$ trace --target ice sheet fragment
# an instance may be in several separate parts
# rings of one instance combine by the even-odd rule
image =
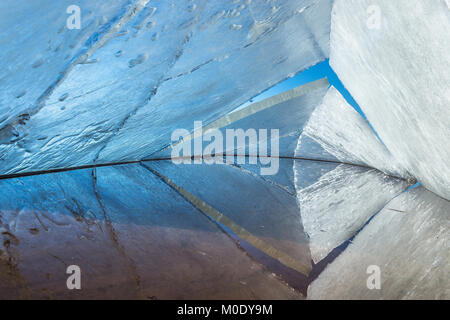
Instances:
[[[21,114],[35,110],[37,105],[63,76],[94,44],[93,35],[101,36],[102,32],[106,32],[117,17],[124,13],[130,1],[120,0],[109,3],[98,1],[91,1],[81,0],[76,3],[82,10],[82,24],[80,29],[69,30],[66,23],[69,16],[65,11],[74,2],[68,0],[54,1],[48,0],[38,1],[31,1],[17,0],[0,3],[0,10],[3,14],[0,20],[0,37],[1,41],[0,60],[0,112],[1,116],[0,128],[12,121]]]

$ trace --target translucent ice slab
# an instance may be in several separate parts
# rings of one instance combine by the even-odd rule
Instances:
[[[413,0],[367,0],[357,1],[337,0],[333,8],[332,23],[330,64],[360,106],[388,149],[404,168],[417,178],[425,187],[443,197],[450,200],[450,168],[448,164],[450,157],[450,71],[450,34],[444,30],[450,30],[450,11],[446,0],[431,1]]]
[[[383,144],[379,141],[367,122],[352,108],[335,88],[331,87],[323,99],[320,105],[317,106],[312,114],[299,139],[297,148],[295,152],[295,157],[309,157],[330,159],[330,157],[325,155],[322,149],[335,158],[344,163],[357,164],[368,166],[392,175],[407,177],[407,173],[392,156]],[[315,148],[314,144],[319,144]]]
[[[403,180],[390,177],[376,170],[347,165],[336,165],[296,160],[294,166],[295,178],[298,201],[304,229],[309,237],[312,260],[316,263],[324,258],[334,249],[350,238],[378,211],[395,196],[407,188],[407,183]]]
[[[240,110],[228,114],[202,128],[202,132],[196,131],[180,143],[185,145],[174,144],[187,150],[191,156],[202,156],[203,151],[212,139],[204,135],[210,130],[220,131],[222,136],[223,154],[232,155],[262,156],[261,149],[263,145],[265,155],[288,157],[293,157],[296,149],[298,138],[314,110],[321,102],[330,85],[325,78],[320,80],[304,85],[252,104]],[[245,146],[238,145],[237,139],[232,145],[228,145],[226,140],[227,130],[242,130],[247,136]],[[170,157],[173,150],[172,146],[153,155],[152,158]],[[276,155],[272,151],[273,129],[278,131],[277,148]],[[256,139],[251,139],[247,130],[254,131]],[[196,143],[204,146],[199,150],[195,150]],[[261,134],[260,129],[266,130],[266,134]]]
[[[449,277],[450,271],[450,252],[449,248],[450,234],[450,225],[449,221],[450,203],[423,188],[419,187],[402,194],[390,202],[355,238],[343,253],[331,264],[321,274],[308,288],[308,299],[450,299]],[[379,290],[371,286],[377,285],[374,277],[379,270],[380,282]],[[368,285],[374,289],[370,291]]]
[[[295,196],[272,184],[239,168],[223,164],[185,164],[175,165],[170,161],[151,161],[144,164],[161,174],[164,179],[168,179],[176,186],[181,188],[187,192],[186,198],[194,198],[193,202],[199,201],[200,205],[204,203],[211,208],[205,210],[210,217],[220,223],[224,215],[224,227],[229,229],[239,237],[243,235],[253,240],[256,236],[262,243],[255,242],[255,247],[283,263],[286,259],[289,267],[307,275],[311,268],[311,262],[307,241],[303,230]],[[208,210],[213,210],[217,213],[209,214]]]
[[[288,158],[282,158],[278,159],[278,170],[276,174],[270,175],[261,175],[261,171],[263,167],[267,167],[268,166],[259,162],[255,164],[250,163],[248,158],[242,159],[238,159],[241,157],[236,157],[236,161],[233,165],[237,166],[262,179],[269,182],[291,194],[295,196],[294,170],[293,172],[294,159]]]

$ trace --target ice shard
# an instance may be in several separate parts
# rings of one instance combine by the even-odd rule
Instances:
[[[450,61],[448,52],[450,47],[450,34],[446,32],[450,27],[450,12],[447,1],[400,0],[396,1],[384,0],[375,1],[367,0],[357,1],[337,0],[334,5],[332,17],[331,50],[330,64],[360,106],[386,146],[395,158],[428,189],[445,198],[450,200],[450,167],[447,162],[450,157],[450,89]]]
[[[302,295],[287,285],[252,259],[228,236],[172,188],[140,164],[88,169],[10,179],[0,180],[0,295],[2,299],[20,298],[45,299],[49,298],[86,299],[213,299],[301,299]],[[68,290],[66,286],[67,275],[66,270],[69,265],[80,266],[82,274],[82,290]]]
[[[80,4],[81,14],[87,17],[92,6],[99,6],[91,20],[81,20],[86,24],[79,30],[64,30],[66,2],[61,0],[54,9],[47,1],[34,15],[32,8],[26,12],[38,26],[54,20],[50,29],[57,29],[42,35],[37,27],[37,41],[46,43],[26,50],[18,49],[29,37],[28,33],[21,34],[22,23],[16,20],[3,24],[2,32],[12,39],[14,46],[2,54],[2,82],[12,83],[2,87],[0,95],[7,106],[16,98],[31,106],[32,113],[18,108],[4,113],[1,120],[0,173],[29,171],[144,158],[170,144],[171,132],[177,128],[192,130],[194,119],[209,123],[219,118],[269,87],[327,58],[332,0],[298,0],[286,2],[248,1],[237,3],[218,1],[178,1],[174,3],[139,0],[122,3],[116,2],[105,10],[101,4]],[[33,75],[27,87],[31,94],[23,95],[18,89],[25,86],[21,79],[30,72],[43,76],[38,82]],[[23,11],[29,2],[17,1],[10,11],[12,17]],[[94,17],[107,9],[99,21],[105,25],[96,26]],[[47,10],[53,13],[39,15],[40,10]],[[17,50],[25,52],[14,59]],[[46,51],[50,39],[52,50]],[[71,45],[80,50],[72,52]],[[55,53],[63,39],[63,46]],[[56,34],[60,27],[63,35]],[[39,64],[32,61],[40,57]],[[7,78],[12,73],[18,77]]]
[[[407,188],[408,184],[403,180],[392,176],[408,177],[408,175],[379,140],[364,118],[351,107],[334,87],[330,87],[320,104],[316,106],[301,133],[295,153],[296,159],[317,159],[317,162],[295,160],[294,164],[295,186],[304,230],[309,236],[312,259],[316,264],[327,256],[330,252],[350,238],[379,210],[395,196]]]
[[[306,157],[312,157],[318,159],[332,160],[334,158],[343,163],[363,165],[377,169],[388,174],[406,178],[408,174],[378,139],[373,131],[363,117],[354,110],[334,87],[330,87],[321,104],[316,107],[304,129],[298,141],[298,145],[294,155],[299,158]],[[333,157],[327,156],[327,153]]]
[[[334,262],[330,264],[308,288],[308,299],[450,299],[449,277],[450,273],[450,225],[449,221],[450,203],[428,191],[421,186],[402,194],[393,200],[359,233],[348,247]],[[379,274],[379,279],[374,279],[375,274]]]
[[[407,188],[408,184],[403,180],[396,178],[390,177],[377,170],[342,164],[330,164],[296,160],[294,167],[297,194],[303,227],[309,238],[312,260],[317,263],[324,258],[334,249],[349,239],[376,213],[394,197]]]

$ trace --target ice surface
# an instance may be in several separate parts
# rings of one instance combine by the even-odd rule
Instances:
[[[226,114],[262,91],[292,75],[327,58],[332,0],[265,1],[261,0],[233,2],[184,0],[171,4],[164,1],[130,1],[122,5],[118,2],[104,10],[105,5],[80,3],[83,24],[81,30],[64,30],[64,35],[58,35],[57,30],[63,26],[66,18],[65,2],[39,4],[40,8],[35,15],[33,9],[24,9],[28,2],[20,1],[7,11],[12,16],[20,14],[33,20],[31,31],[19,20],[2,22],[2,32],[14,44],[2,54],[1,80],[10,84],[1,88],[2,107],[13,106],[14,110],[2,109],[0,157],[0,172],[5,173],[81,165],[91,163],[145,158],[169,144],[172,131],[177,128],[192,130],[194,120],[201,120],[206,124]],[[104,14],[105,25],[96,27],[87,17],[91,6],[93,11]],[[39,46],[32,46],[29,32],[35,33]],[[45,63],[36,68],[32,66],[40,56]],[[16,100],[24,87],[29,93]],[[64,45],[55,54],[54,49],[61,41]],[[39,28],[50,21],[49,31]],[[48,40],[52,41],[51,51],[46,51]],[[21,116],[29,105],[33,111]],[[73,43],[78,50],[67,49]],[[38,14],[46,10],[52,13]],[[64,60],[67,53],[71,57]]]
[[[297,157],[310,157],[322,159],[331,159],[322,152],[312,147],[316,143],[323,149],[341,162],[346,163],[363,165],[371,167],[392,175],[403,177],[408,177],[407,173],[392,156],[382,143],[377,138],[375,134],[366,121],[349,105],[338,91],[332,86],[323,99],[322,103],[313,112],[298,141],[298,145],[294,155]]]
[[[0,129],[11,122],[13,126],[20,118],[27,119],[25,115],[34,111],[44,102],[47,95],[58,82],[62,80],[65,74],[70,71],[75,63],[83,61],[83,55],[89,51],[94,43],[93,39],[104,35],[118,17],[125,12],[128,1],[122,0],[112,2],[83,0],[76,3],[82,8],[82,28],[78,30],[69,30],[66,26],[66,20],[69,15],[65,10],[74,2],[69,0],[53,1],[49,0],[35,1],[19,0],[15,1],[1,1],[0,6],[1,17],[0,22],[0,83]],[[0,143],[7,143],[11,137],[2,129]]]
[[[81,30],[68,30],[65,26],[69,1],[1,2],[0,40],[0,174],[170,156],[171,133],[180,127],[192,132],[195,120],[220,129],[280,129],[280,138],[279,169],[275,175],[260,176],[261,164],[244,163],[175,165],[170,161],[157,161],[0,180],[0,297],[67,297],[65,268],[71,264],[81,265],[86,280],[82,297],[176,298],[298,298],[302,297],[247,256],[245,250],[255,258],[257,251],[307,276],[312,269],[311,259],[317,263],[364,226],[351,245],[310,287],[310,298],[449,298],[448,202],[420,187],[389,201],[409,186],[400,178],[417,177],[429,189],[450,200],[449,141],[450,137],[449,36],[450,12],[443,1],[338,0],[331,18],[332,0],[175,1],[124,0],[108,2],[78,0],[82,17]],[[279,82],[329,57],[329,37],[332,18],[331,64],[364,111],[385,144],[380,142],[370,125],[323,79],[229,113],[240,105]],[[379,265],[382,272],[382,290],[369,291],[366,286],[367,265]],[[368,225],[368,219],[389,203]],[[254,156],[248,148],[237,153]]]
[[[294,299],[303,298],[300,294],[282,282],[253,260],[226,235],[180,195],[145,168],[137,164],[131,165],[99,168],[94,172],[89,169],[19,178],[0,180],[0,294],[0,298],[31,298],[138,299]],[[82,274],[82,290],[67,290],[65,285],[67,280],[66,267],[73,264],[80,266]]]
[[[308,234],[312,259],[316,263],[323,259],[335,248],[353,236],[368,220],[372,216],[394,197],[407,188],[407,183],[403,180],[390,177],[374,169],[368,169],[355,166],[343,165],[336,165],[296,160],[294,166],[295,177],[298,201],[304,230]]]
[[[450,299],[449,277],[450,273],[450,225],[449,221],[450,203],[423,188],[419,187],[402,194],[389,203],[355,238],[345,251],[330,265],[322,273],[308,288],[308,299]],[[367,286],[368,274],[366,269],[370,266],[378,266],[380,270],[381,288],[369,290]]]
[[[429,1],[415,0],[381,0],[377,1],[367,0],[357,1],[337,0],[334,5],[332,17],[331,50],[330,64],[360,106],[388,149],[398,161],[428,189],[447,199],[450,199],[450,167],[447,162],[450,157],[450,89],[450,60],[449,56],[450,42],[450,34],[444,30],[450,30],[450,11],[444,0]]]

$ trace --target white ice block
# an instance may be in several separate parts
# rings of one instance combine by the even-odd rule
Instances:
[[[323,259],[334,249],[356,234],[359,229],[378,211],[395,196],[406,189],[408,185],[404,180],[390,177],[376,170],[347,165],[339,165],[333,169],[329,170],[329,164],[316,163],[314,168],[305,161],[295,161],[294,168],[296,189],[303,227],[309,238],[312,259],[316,263]],[[319,178],[311,179],[311,172],[319,173]],[[320,173],[321,168],[325,170],[324,174]]]
[[[450,147],[450,54],[450,10],[445,0],[424,1],[420,0],[336,0],[332,14],[331,53],[330,64],[360,106],[388,149],[398,161],[428,189],[447,199],[450,199]]]
[[[419,187],[402,194],[389,203],[355,238],[345,251],[330,264],[326,268],[310,286],[308,292],[308,299],[450,299],[450,231],[450,203],[423,188]],[[375,278],[378,267],[380,278],[379,289],[373,288],[377,283]]]
[[[401,177],[408,177],[408,174],[379,140],[365,119],[352,108],[335,88],[331,87],[323,99],[322,103],[315,109],[303,131],[298,142],[297,149],[295,153],[296,157],[303,157],[314,156],[310,150],[310,143],[306,144],[307,139],[312,139],[317,143],[326,151],[340,161],[346,163],[363,165],[378,169],[389,174]],[[315,157],[324,158],[319,153]]]

